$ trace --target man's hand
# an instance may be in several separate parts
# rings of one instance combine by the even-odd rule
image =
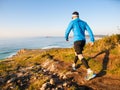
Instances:
[[[90,46],[93,46],[94,44],[94,42],[90,42]]]

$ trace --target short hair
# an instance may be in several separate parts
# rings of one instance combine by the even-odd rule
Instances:
[[[78,15],[80,14],[76,11],[71,14],[74,15],[80,16]]]

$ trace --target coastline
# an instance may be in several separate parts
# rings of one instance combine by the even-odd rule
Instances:
[[[42,49],[57,48],[70,48],[74,45],[71,44],[73,44],[73,40],[72,39],[74,38],[71,37],[69,42],[66,42],[64,39],[64,37],[44,37],[46,38],[43,37],[39,38],[34,38],[33,40],[29,39],[30,38],[25,39],[26,42],[23,41],[24,39],[21,40],[21,39],[16,42],[15,40],[14,42],[15,39],[8,41],[12,43],[9,45],[9,43],[7,43],[4,45],[8,45],[6,49],[4,50],[7,50],[2,53],[1,51],[1,55],[4,55],[2,56],[4,57],[1,56],[1,59],[5,59],[11,57],[17,53],[17,51],[18,51],[25,48],[28,49]],[[96,35],[95,40],[101,39],[103,37],[101,36],[97,37]],[[31,40],[33,43],[34,43],[33,46],[30,45],[25,42],[31,43]],[[45,41],[50,41],[48,42],[44,42],[43,41],[42,39],[45,39]],[[43,42],[42,46],[39,42]],[[86,37],[89,41],[89,37],[87,36]],[[26,44],[24,45],[20,44],[22,43]],[[59,40],[54,40],[57,38]],[[15,46],[16,47],[11,47],[11,46]],[[16,45],[14,45],[15,42]],[[3,49],[4,47],[4,46],[3,44]]]

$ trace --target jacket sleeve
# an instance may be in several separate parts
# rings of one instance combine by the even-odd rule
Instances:
[[[65,39],[68,40],[69,34],[73,27],[73,26],[72,22],[70,22],[66,30],[65,35]]]
[[[95,41],[93,33],[91,29],[86,22],[86,29],[88,32],[90,37],[90,41],[93,42]]]

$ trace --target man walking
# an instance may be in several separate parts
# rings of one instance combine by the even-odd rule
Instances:
[[[79,13],[75,11],[75,12],[72,13],[72,20],[69,24],[69,25],[65,33],[65,37],[66,41],[69,41],[69,34],[72,29],[74,37],[74,42],[75,56],[74,62],[72,66],[73,70],[76,70],[76,64],[79,58],[80,61],[81,59],[82,64],[86,67],[87,71],[86,81],[87,80],[89,80],[95,77],[97,75],[92,73],[94,72],[90,69],[90,68],[86,59],[83,57],[82,52],[86,42],[85,35],[85,30],[87,30],[89,34],[91,43],[90,42],[91,47],[94,43],[94,36],[91,29],[90,28],[87,23],[79,19]]]

